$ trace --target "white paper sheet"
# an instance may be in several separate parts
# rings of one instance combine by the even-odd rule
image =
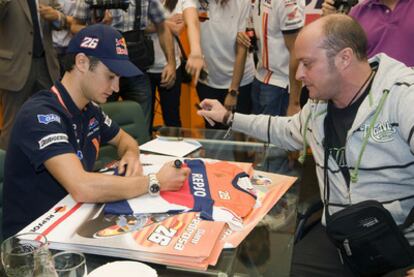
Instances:
[[[178,157],[183,157],[194,151],[198,149],[202,146],[198,141],[191,139],[185,139],[179,140],[172,138],[171,139],[164,137],[159,137],[152,140],[140,146],[140,150],[167,155]]]

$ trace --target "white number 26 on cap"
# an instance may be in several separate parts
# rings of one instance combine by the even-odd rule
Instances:
[[[95,49],[97,47],[99,40],[98,38],[84,37],[83,41],[81,42],[80,47],[84,48]]]

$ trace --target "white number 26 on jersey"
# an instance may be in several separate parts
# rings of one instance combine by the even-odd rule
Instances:
[[[95,49],[97,47],[99,40],[98,38],[85,37],[81,43],[80,47],[84,48]]]

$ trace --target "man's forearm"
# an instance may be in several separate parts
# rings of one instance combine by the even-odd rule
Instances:
[[[161,47],[166,57],[167,61],[167,63],[175,65],[175,58],[174,43],[172,34],[168,27],[166,26],[165,21],[161,23],[156,25],[157,31],[159,38]]]
[[[295,76],[297,68],[298,68],[298,62],[294,55],[290,57],[289,66],[289,80],[290,88],[289,101],[289,105],[295,105],[299,106],[300,99],[301,85],[302,85],[300,81],[296,80]]]
[[[138,143],[132,137],[128,135],[123,131],[121,134],[121,136],[118,145],[116,145],[119,157],[123,157],[127,152],[129,152],[139,157],[140,152],[139,149]]]
[[[247,48],[240,44],[239,45],[236,41],[236,57],[233,69],[233,77],[231,82],[230,89],[238,90],[242,79],[243,78],[246,60],[247,54]]]
[[[189,41],[190,47],[190,55],[198,55],[202,56],[202,52],[200,38],[200,23],[199,23],[197,10],[194,8],[188,8],[183,11],[183,13],[184,21],[187,28],[187,33]]]
[[[144,176],[137,176],[123,177],[85,171],[77,156],[73,153],[67,153],[52,157],[45,162],[45,167],[50,173],[65,189],[77,202],[85,202],[100,203],[127,199],[147,193],[148,189],[148,178]]]

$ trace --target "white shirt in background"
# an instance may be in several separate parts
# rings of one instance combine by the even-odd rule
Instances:
[[[201,33],[201,44],[205,58],[208,73],[208,77],[206,81],[199,81],[211,87],[221,89],[228,89],[231,84],[233,74],[236,55],[236,40],[238,32],[245,32],[247,22],[251,3],[251,0],[229,0],[228,3],[222,6],[214,0],[209,0],[208,14],[209,19],[200,23]],[[240,86],[246,85],[252,82],[254,77],[255,71],[253,58],[252,54],[248,54],[243,77]],[[198,3],[199,12],[203,10]]]
[[[253,18],[258,44],[259,50],[258,54],[259,60],[256,77],[261,82],[285,88],[289,85],[289,52],[285,44],[283,33],[296,30],[302,28],[305,22],[305,0],[262,0],[256,1],[253,5]]]
[[[158,34],[154,32],[151,36],[154,46],[154,56],[155,54],[154,64],[146,71],[152,73],[161,73],[167,63],[166,58],[160,44]],[[182,14],[185,9],[190,7],[196,8],[195,0],[178,0],[175,9],[171,12],[165,9],[166,13],[166,17],[168,18],[175,14]],[[176,59],[176,69],[181,65],[181,52],[177,42],[175,38],[173,38],[174,42],[175,55]]]
[[[70,30],[62,30],[58,31],[54,30],[53,32],[52,30],[52,35],[53,43],[54,47],[67,47],[72,37]],[[76,2],[76,0],[59,0],[58,2],[62,5],[62,9],[63,13],[67,16],[72,16],[75,10]]]

